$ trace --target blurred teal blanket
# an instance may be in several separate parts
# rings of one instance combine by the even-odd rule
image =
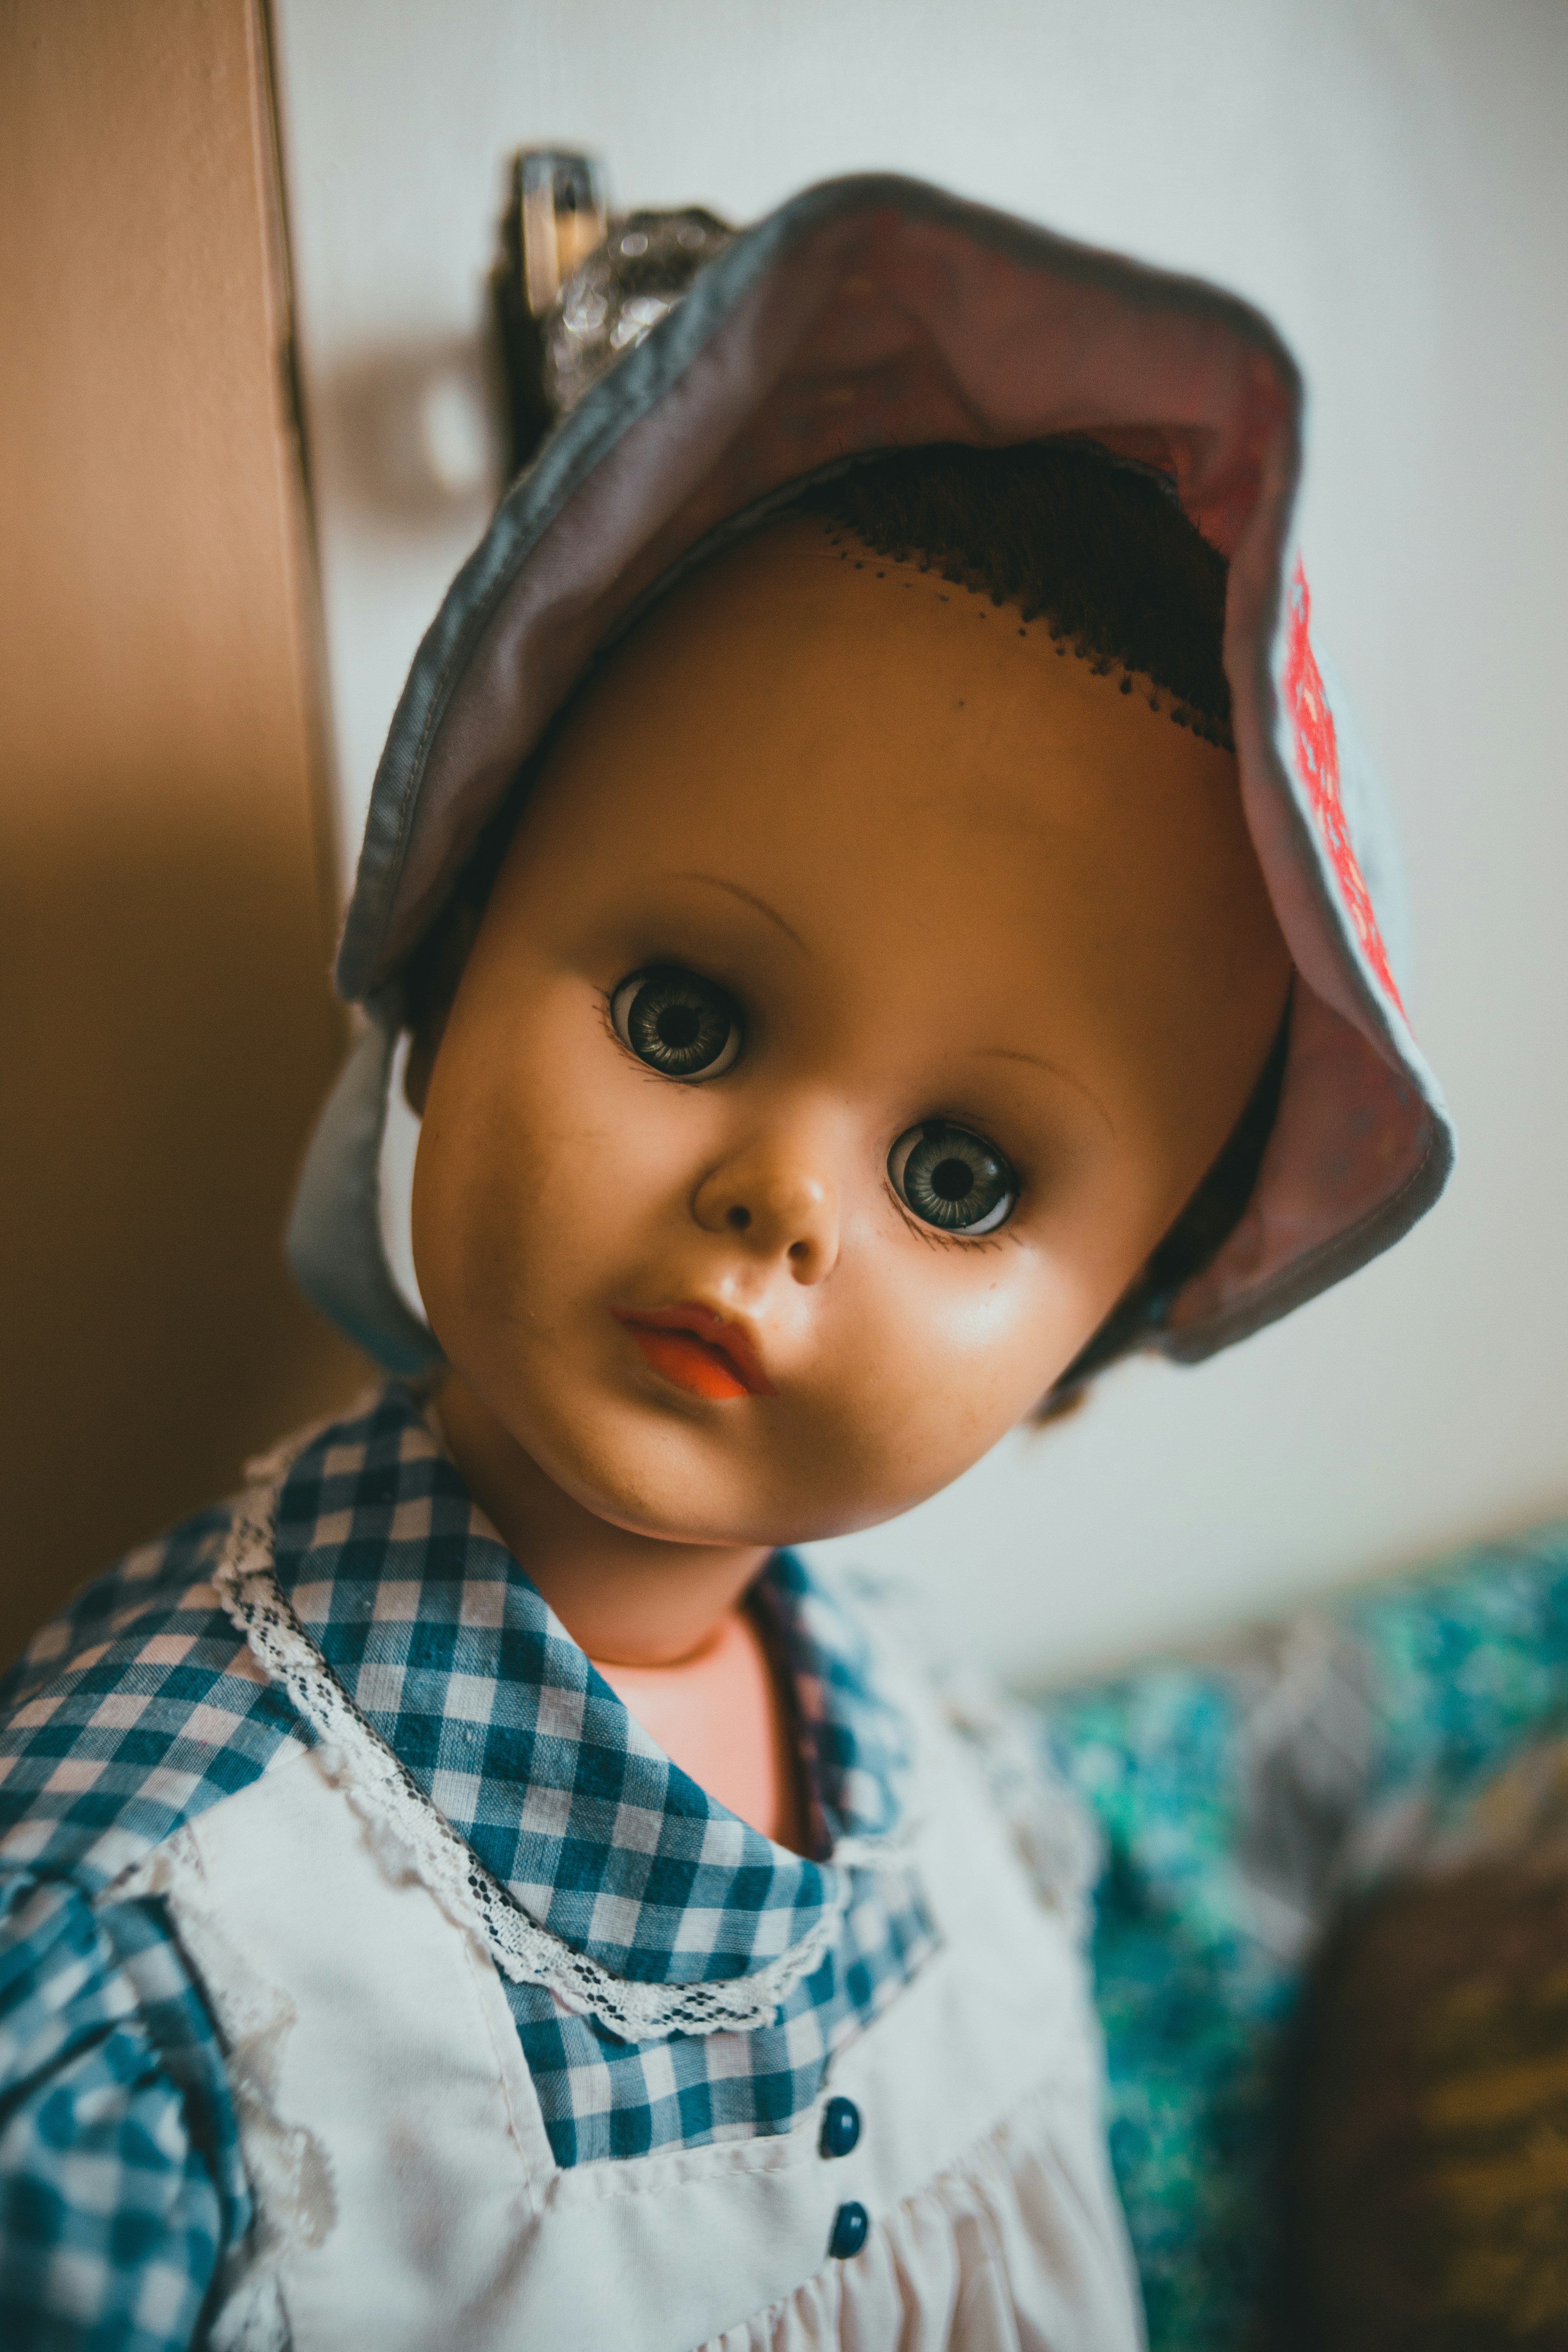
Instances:
[[[1142,2279],[1152,2352],[1225,2352],[1267,2341],[1266,2310],[1277,2248],[1274,2184],[1277,2118],[1289,2025],[1313,1943],[1341,1895],[1395,1870],[1440,1821],[1531,1742],[1568,1730],[1568,1522],[1515,1541],[1479,1547],[1426,1573],[1362,1589],[1321,1611],[1204,1659],[1149,1664],[1114,1680],[1062,1691],[1038,1702],[1053,1759],[1092,1809],[1104,1840],[1095,1902],[1094,1961],[1109,2063],[1111,2151]]]

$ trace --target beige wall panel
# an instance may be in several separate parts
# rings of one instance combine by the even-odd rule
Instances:
[[[311,598],[297,454],[286,399],[287,318],[261,25],[247,0],[14,0],[0,7],[0,1657],[80,1580],[136,1539],[233,1485],[245,1453],[352,1391],[364,1369],[291,1293],[279,1239],[301,1144],[342,1045],[328,986],[332,889],[325,874]]]

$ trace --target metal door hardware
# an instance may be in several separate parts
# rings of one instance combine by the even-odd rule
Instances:
[[[727,245],[733,231],[718,216],[700,207],[610,215],[598,164],[585,154],[567,151],[524,149],[513,158],[510,194],[501,226],[501,253],[491,279],[508,398],[509,476],[530,461],[553,418],[570,406],[681,299],[697,270]]]

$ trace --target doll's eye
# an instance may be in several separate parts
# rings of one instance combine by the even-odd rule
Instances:
[[[701,976],[679,968],[663,967],[632,974],[618,984],[611,998],[611,1020],[618,1036],[646,1065],[672,1078],[691,1081],[717,1077],[731,1066],[739,1054],[743,1034],[740,1012],[727,992]]]
[[[973,1236],[993,1231],[1006,1220],[1017,1198],[1017,1178],[1001,1152],[984,1138],[944,1121],[930,1121],[906,1130],[893,1146],[888,1160],[889,1175],[899,1198],[922,1221],[946,1231]]]

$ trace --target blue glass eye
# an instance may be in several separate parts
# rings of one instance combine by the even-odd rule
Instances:
[[[725,991],[696,973],[679,968],[665,967],[634,972],[619,983],[611,996],[611,1021],[620,1040],[647,1065],[671,1078],[695,1082],[719,1076],[733,1064],[742,1047],[743,1031],[739,1009]]]
[[[999,1228],[1011,1213],[1017,1197],[1017,1179],[1005,1159],[993,1144],[973,1132],[943,1121],[927,1121],[904,1132],[893,1146],[888,1163],[889,1178],[900,1200],[922,1221],[945,1231],[973,1236]]]

